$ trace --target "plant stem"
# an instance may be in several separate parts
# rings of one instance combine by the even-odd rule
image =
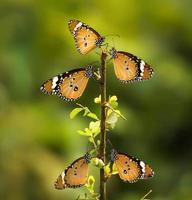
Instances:
[[[149,190],[149,192],[143,196],[140,200],[146,200],[148,199],[144,199],[153,191],[151,190]]]
[[[101,61],[101,77],[100,81],[101,97],[101,135],[100,142],[101,140],[100,147],[100,157],[106,165],[106,65],[107,53],[103,51],[102,50]],[[105,179],[104,168],[100,169],[100,200],[106,200],[106,183]]]

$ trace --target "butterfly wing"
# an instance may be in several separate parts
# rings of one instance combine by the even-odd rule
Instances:
[[[41,87],[41,91],[42,91],[47,94],[55,94],[61,98],[65,100],[75,100],[79,98],[83,93],[87,85],[89,79],[92,75],[92,66],[88,66],[87,68],[81,68],[69,71],[54,77],[55,78],[50,79],[44,83]]]
[[[116,55],[117,56],[113,59],[113,63],[116,76],[119,80],[126,82],[129,82],[135,80],[135,79],[138,75],[139,71],[138,70],[138,65],[137,60],[135,60],[133,55],[128,55],[121,52],[117,52]]]
[[[68,22],[68,26],[71,33],[74,34],[74,31],[77,26],[78,23],[79,25],[80,21],[78,20],[71,20]]]
[[[101,37],[99,33],[97,32],[92,28],[82,22],[81,22],[77,20],[70,20],[69,23],[69,29],[72,34],[73,34],[75,41],[75,43],[76,47],[81,54],[85,54],[89,53],[89,52],[97,47],[100,47],[101,45],[104,41],[104,37]]]
[[[147,164],[146,163],[145,168],[144,172],[145,171],[143,176],[143,180],[144,179],[150,178],[154,176],[154,172],[152,168]]]
[[[125,82],[129,82],[137,80],[147,80],[152,77],[153,70],[149,65],[142,60],[131,54],[127,52],[113,50],[115,49],[113,47],[112,52],[112,56],[115,73],[117,78],[122,81]]]
[[[60,174],[56,181],[54,185],[55,187],[55,189],[61,190],[66,188],[66,185],[64,180],[65,174],[65,172],[62,172],[61,176]]]
[[[40,89],[43,93],[47,94],[51,95],[49,94],[54,94],[54,92],[53,87],[54,89],[53,82],[55,81],[53,81],[55,77],[53,78],[52,78],[43,83],[43,84]]]
[[[122,154],[118,153],[114,162],[118,171],[120,177],[123,181],[132,183],[135,182],[141,178],[142,173],[142,169],[140,165],[138,160],[131,156],[125,155],[127,154]]]
[[[72,165],[68,167],[65,171],[65,175],[64,179],[67,187],[73,188],[80,187],[86,184],[87,183],[88,175],[89,168],[88,163],[84,157],[82,157],[72,163]]]

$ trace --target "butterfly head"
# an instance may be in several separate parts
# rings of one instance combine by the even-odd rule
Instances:
[[[91,78],[93,75],[93,66],[92,65],[88,65],[86,69],[86,76],[87,78]]]
[[[114,149],[112,149],[111,152],[110,157],[111,155],[111,161],[115,161],[117,158],[117,151]]]
[[[110,54],[112,59],[116,58],[117,52],[115,48],[113,47],[109,50],[109,54]]]
[[[90,163],[91,159],[91,157],[90,153],[87,152],[84,156],[84,158],[87,164]]]
[[[96,46],[99,47],[100,47],[105,40],[105,37],[99,37],[95,42]]]

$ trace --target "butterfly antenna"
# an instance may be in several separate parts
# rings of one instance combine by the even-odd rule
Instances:
[[[90,152],[89,149],[89,142],[87,142],[86,148],[86,152],[89,153]]]
[[[103,36],[106,37],[112,37],[110,36],[115,37],[121,38],[120,37],[120,35],[116,34],[110,34]]]
[[[109,138],[107,139],[109,140],[107,140],[112,149],[114,149],[114,147]]]

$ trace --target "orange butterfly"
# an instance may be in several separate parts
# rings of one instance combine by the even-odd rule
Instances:
[[[119,174],[119,176],[123,181],[131,183],[138,181],[140,179],[145,179],[151,177],[153,177],[154,173],[152,169],[149,165],[144,163],[144,162],[129,155],[122,153],[117,153],[117,151],[113,149],[111,152],[111,159],[115,164]]]
[[[92,50],[96,48],[101,46],[105,39],[104,37],[103,37],[97,32],[92,28],[82,22],[81,22],[78,20],[70,20],[68,23],[69,29],[70,31],[73,35],[75,40],[75,44],[78,51],[82,54],[86,54],[90,52]]]
[[[67,188],[75,188],[80,187],[86,184],[87,183],[89,168],[88,164],[90,163],[91,157],[89,153],[87,153],[83,156],[76,160],[61,173],[57,179],[54,185],[55,187],[55,189],[59,189],[59,190]]]
[[[111,58],[113,59],[113,63],[116,76],[120,81],[127,83],[127,82],[131,82],[137,80],[141,81],[142,80],[146,80],[150,79],[153,73],[153,70],[150,65],[149,65],[142,60],[131,54],[127,52],[120,51],[116,51],[115,47],[114,49],[113,47],[110,51]]]
[[[43,84],[40,89],[42,91],[47,94],[54,94],[65,100],[70,101],[78,99],[83,93],[87,85],[89,78],[92,77],[93,73],[93,68],[92,66],[88,66],[85,68],[80,68],[65,72],[50,79],[43,83]]]

